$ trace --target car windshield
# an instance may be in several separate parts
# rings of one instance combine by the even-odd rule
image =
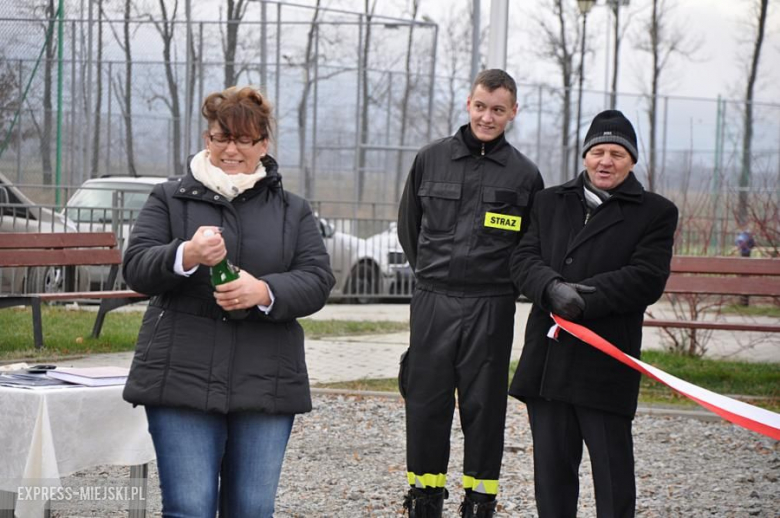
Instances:
[[[81,187],[69,200],[66,207],[68,217],[77,222],[94,222],[107,223],[113,221],[113,215],[119,208],[123,208],[122,215],[122,220],[130,220],[136,217],[149,195],[153,187],[152,185],[133,183],[119,183],[114,182],[104,184],[94,183]]]

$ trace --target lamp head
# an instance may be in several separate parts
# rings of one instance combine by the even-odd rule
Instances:
[[[577,0],[578,7],[581,14],[586,15],[588,14],[592,7],[596,4],[596,0]]]

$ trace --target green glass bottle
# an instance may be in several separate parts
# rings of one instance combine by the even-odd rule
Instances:
[[[210,276],[212,285],[216,286],[239,279],[239,270],[225,257],[221,262],[216,265],[210,267]]]
[[[216,265],[210,267],[210,277],[212,285],[216,286],[230,282],[240,278],[239,269],[235,266],[226,257]],[[249,314],[249,309],[237,309],[239,310],[227,311],[228,315],[231,319],[238,320],[246,318]],[[205,230],[204,235],[209,236],[214,235],[212,230]]]

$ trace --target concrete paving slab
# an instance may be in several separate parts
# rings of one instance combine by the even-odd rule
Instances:
[[[409,340],[408,331],[378,335],[338,337],[316,340],[307,340],[305,346],[309,375],[312,383],[326,383],[371,378],[391,378],[397,375],[399,357],[408,346]],[[753,333],[713,332],[707,356],[730,358],[751,361],[780,362],[780,336],[757,336]],[[322,320],[366,320],[409,321],[409,304],[370,304],[366,305],[328,304],[322,310],[307,318]],[[113,365],[129,367],[132,360],[132,352],[88,356],[78,359],[61,361],[60,365],[85,366]],[[515,321],[515,337],[511,356],[514,360],[520,357],[526,320],[531,307],[529,303],[518,303]],[[665,346],[661,329],[645,328],[643,349],[663,349]],[[664,308],[655,307],[656,312]]]

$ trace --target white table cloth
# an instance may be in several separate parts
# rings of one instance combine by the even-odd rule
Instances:
[[[46,488],[60,485],[60,478],[97,465],[138,465],[147,463],[155,458],[151,437],[148,433],[146,416],[143,407],[134,408],[121,398],[123,385],[113,386],[35,390],[0,387],[0,490],[17,493],[20,487],[41,486]],[[37,518],[41,516],[46,502],[38,499],[19,500],[16,505],[16,517],[21,518]]]

